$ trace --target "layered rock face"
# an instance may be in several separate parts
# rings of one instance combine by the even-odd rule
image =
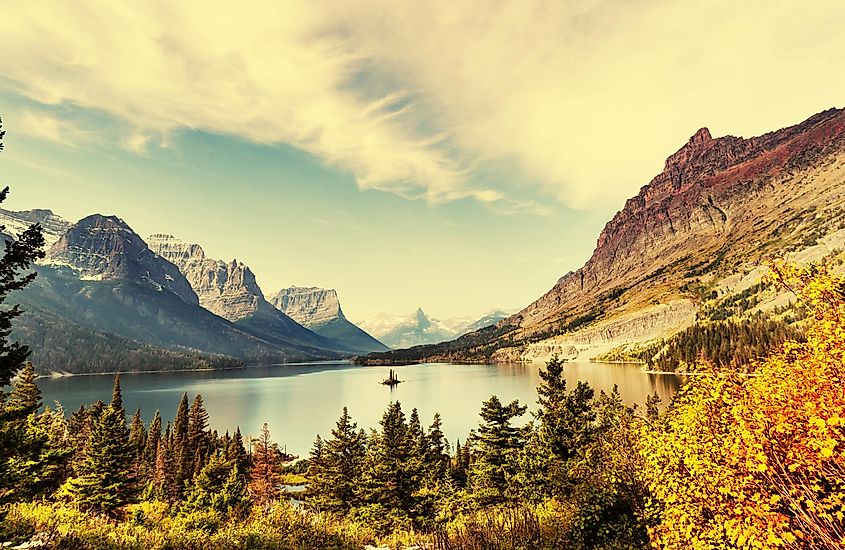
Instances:
[[[42,264],[60,267],[69,267],[83,280],[127,280],[151,286],[156,290],[172,292],[184,301],[193,304],[198,304],[198,299],[191,286],[176,266],[154,253],[140,237],[120,218],[95,214],[81,220],[69,228],[49,249]]]
[[[279,345],[306,345],[320,350],[354,352],[340,343],[324,337],[302,326],[267,301],[250,268],[237,260],[226,262],[207,257],[199,245],[182,241],[168,234],[154,234],[148,238],[150,245],[157,253],[173,262],[185,276],[198,296],[202,307],[232,322],[249,333]]]
[[[249,316],[266,304],[263,294],[256,282],[254,274],[246,265],[233,259],[230,263],[206,257],[199,244],[187,243],[167,234],[153,234],[147,240],[152,250],[178,267],[198,296],[200,305],[206,309],[226,319],[234,322]]]
[[[55,214],[51,210],[45,209],[38,209],[23,211],[11,211],[0,208],[0,225],[5,226],[5,235],[12,237],[23,232],[31,225],[37,223],[41,225],[46,247],[49,248],[73,225],[68,221]]]
[[[499,357],[524,358],[541,348],[582,343],[581,333],[590,336],[592,346],[600,334],[604,345],[628,338],[604,336],[610,326],[616,334],[666,336],[691,324],[695,317],[680,301],[701,299],[694,288],[751,269],[769,256],[810,247],[817,239],[836,232],[845,222],[845,111],[831,108],[796,125],[748,139],[730,136],[714,138],[706,128],[700,129],[675,153],[668,157],[662,170],[608,222],[598,238],[594,253],[583,267],[562,277],[551,290],[521,311],[490,327],[466,335],[455,341],[402,354],[403,359],[484,361]],[[673,306],[665,311],[684,311],[684,315],[651,315],[652,306],[663,304]],[[649,326],[649,330],[634,330],[638,325]]]
[[[359,353],[388,350],[387,346],[347,319],[343,313],[336,291],[332,289],[324,289],[316,287],[291,287],[281,290],[268,298],[271,304],[304,326],[315,332],[340,344],[346,349]]]
[[[596,248],[590,260],[580,269],[563,277],[548,293],[501,324],[517,325],[530,333],[532,327],[541,327],[604,293],[620,287],[628,287],[662,268],[693,255],[689,265],[726,246],[726,252],[735,253],[756,245],[755,238],[765,237],[784,221],[783,216],[814,204],[812,200],[830,190],[813,187],[814,177],[793,178],[794,172],[803,169],[817,170],[824,157],[832,160],[845,141],[845,111],[832,109],[814,116],[801,124],[749,139],[730,136],[713,139],[706,128],[701,129],[678,151],[667,159],[663,170],[609,221],[599,236]]]
[[[274,306],[304,326],[309,327],[318,326],[337,319],[345,319],[335,290],[315,287],[290,287],[281,290],[269,297],[269,302]]]

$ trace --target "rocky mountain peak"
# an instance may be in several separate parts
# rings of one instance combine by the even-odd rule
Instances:
[[[538,324],[579,306],[603,292],[646,276],[694,251],[715,247],[733,228],[750,214],[738,206],[744,201],[761,200],[777,181],[787,180],[794,171],[811,166],[820,158],[842,149],[845,142],[845,110],[830,109],[792,126],[747,139],[731,136],[713,138],[707,128],[700,129],[676,152],[667,158],[664,170],[656,176],[611,219],[600,234],[592,257],[582,268],[560,279],[552,290],[508,321],[524,326]],[[755,227],[761,227],[762,221],[758,212]],[[778,217],[770,213],[773,225]]]
[[[198,296],[200,305],[212,312],[231,321],[237,321],[254,313],[260,308],[269,307],[253,273],[248,266],[235,259],[229,262],[208,258],[200,245],[183,241],[169,234],[160,233],[149,236],[148,240],[152,249],[159,255],[175,264],[188,281]]]
[[[5,226],[5,233],[9,238],[21,233],[34,223],[39,223],[42,228],[42,232],[47,249],[51,246],[69,229],[72,224],[63,218],[55,214],[50,209],[37,209],[21,211],[13,211],[0,209],[0,225]]]
[[[182,261],[205,258],[205,254],[200,245],[193,243],[187,243],[169,234],[157,233],[149,236],[147,240],[150,247],[162,256],[178,266],[178,262]]]
[[[430,327],[432,323],[420,306],[415,313],[416,320],[421,328],[426,328]]]
[[[160,291],[170,291],[189,303],[198,304],[197,297],[186,280],[172,263],[154,253],[141,238],[119,217],[95,214],[84,218],[69,228],[50,248],[43,263],[60,267],[69,267],[79,274],[80,278],[90,280],[128,280],[150,285]]]
[[[345,319],[335,290],[316,287],[299,287],[293,286],[281,290],[269,297],[270,303],[275,307],[302,325],[308,327],[318,326],[337,319]]]

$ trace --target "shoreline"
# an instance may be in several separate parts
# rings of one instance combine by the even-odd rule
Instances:
[[[354,364],[348,360],[330,360],[328,361],[294,362],[288,363],[278,363],[262,365],[245,365],[232,367],[210,368],[198,368],[171,370],[148,370],[93,372],[89,373],[74,373],[59,371],[51,371],[47,374],[40,374],[36,377],[52,378],[54,379],[85,376],[106,376],[144,374],[169,374],[193,372],[217,372],[239,370],[262,367],[274,367],[297,366],[334,364],[338,365],[349,364]]]

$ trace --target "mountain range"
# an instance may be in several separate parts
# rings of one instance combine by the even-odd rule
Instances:
[[[480,362],[542,360],[554,353],[571,360],[589,360],[619,349],[669,338],[703,320],[707,313],[755,292],[768,258],[781,255],[800,261],[836,258],[845,244],[845,111],[832,108],[790,127],[747,139],[731,136],[713,138],[707,128],[700,129],[676,152],[667,158],[663,169],[609,221],[599,235],[592,257],[580,268],[561,277],[548,292],[518,312],[489,326],[444,343],[368,356],[367,362],[420,361],[457,361]],[[774,312],[788,301],[782,295],[758,293],[748,314]]]
[[[843,265],[845,244],[845,111],[831,108],[795,125],[754,137],[714,137],[703,127],[665,161],[664,168],[617,212],[601,231],[591,258],[580,268],[561,277],[549,291],[515,314],[495,312],[481,320],[430,318],[421,308],[406,316],[384,315],[356,324],[346,319],[335,290],[293,286],[265,296],[249,266],[236,260],[222,261],[208,257],[200,245],[157,233],[144,240],[119,218],[94,214],[72,224],[48,210],[0,211],[0,221],[10,237],[34,222],[42,225],[48,248],[46,258],[35,266],[40,276],[18,295],[25,311],[13,334],[34,348],[34,360],[41,371],[161,370],[333,359],[366,355],[362,362],[450,361],[477,362],[546,360],[553,353],[573,361],[624,355],[625,350],[664,341],[729,310],[743,299],[743,315],[776,315],[789,301],[783,294],[762,292],[759,282],[768,258],[782,256],[799,261],[824,260]]]
[[[407,315],[397,315],[383,314],[358,323],[361,327],[387,345],[395,349],[406,348],[428,344],[435,344],[456,338],[462,335],[494,324],[509,315],[502,311],[493,311],[479,319],[469,318],[451,318],[442,320],[428,316],[420,307],[415,312]]]
[[[224,262],[207,257],[201,247],[161,233],[144,240],[118,217],[93,214],[72,225],[48,210],[16,212],[0,209],[0,223],[6,226],[5,235],[11,238],[32,223],[41,223],[48,247],[45,258],[34,266],[40,276],[17,295],[25,312],[17,324],[13,335],[32,346],[34,363],[41,372],[77,373],[110,370],[163,370],[337,359],[388,348],[347,321],[333,292],[336,310],[325,312],[318,325],[342,328],[311,331],[266,300],[250,268],[239,261]]]
[[[290,287],[281,290],[270,296],[270,303],[275,307],[303,326],[316,333],[330,339],[344,342],[354,349],[363,350],[388,350],[388,346],[378,340],[359,327],[349,321],[345,316],[341,308],[337,294],[334,289],[324,289],[316,287]]]

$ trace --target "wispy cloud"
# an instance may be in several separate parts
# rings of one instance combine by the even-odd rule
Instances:
[[[16,114],[12,120],[16,131],[28,136],[34,138],[64,145],[71,148],[77,148],[91,142],[96,136],[92,132],[82,129],[76,122],[47,112],[30,109],[25,109]]]
[[[186,129],[233,135],[259,143],[288,143],[354,175],[360,188],[381,190],[434,203],[472,198],[500,212],[552,211],[549,197],[574,208],[617,203],[659,170],[661,160],[701,125],[710,124],[716,133],[738,130],[756,132],[796,120],[836,101],[845,85],[844,3],[811,3],[796,11],[794,4],[757,0],[744,3],[582,0],[566,1],[431,0],[426,2],[351,1],[207,2],[199,10],[194,3],[33,0],[4,6],[0,29],[5,41],[0,72],[18,93],[45,105],[72,104],[117,118],[126,130],[120,145],[141,154]],[[26,132],[54,142],[70,130],[61,120],[32,113]],[[510,178],[489,178],[490,166],[501,167]]]

